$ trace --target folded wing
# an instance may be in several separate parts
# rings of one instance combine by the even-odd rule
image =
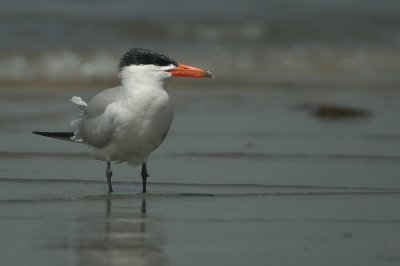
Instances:
[[[113,131],[115,128],[113,125],[114,120],[113,105],[117,104],[121,97],[121,90],[120,86],[115,88],[109,89],[102,92],[97,95],[87,104],[79,97],[74,97],[70,100],[75,103],[81,110],[79,118],[71,122],[71,125],[77,128],[73,138],[81,141],[94,147],[99,148],[106,146],[111,140]]]

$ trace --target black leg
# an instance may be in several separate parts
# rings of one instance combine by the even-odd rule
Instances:
[[[149,177],[148,172],[147,174],[147,170],[146,163],[143,163],[142,166],[141,177],[142,175],[142,182],[143,188],[142,192],[145,193],[146,193],[146,187],[147,177]]]
[[[110,165],[110,163],[111,162],[107,161],[107,165],[106,174],[109,190],[109,193],[113,192],[112,185],[111,181],[112,173]]]

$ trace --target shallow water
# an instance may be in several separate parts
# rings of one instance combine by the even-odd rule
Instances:
[[[198,65],[211,70],[221,83],[237,84],[238,83],[275,84],[312,83],[361,83],[365,86],[371,83],[386,87],[400,84],[399,76],[400,66],[399,36],[400,28],[400,2],[396,0],[375,1],[371,0],[310,0],[306,1],[288,0],[247,0],[210,0],[167,3],[159,0],[146,3],[122,0],[117,2],[97,1],[95,6],[91,0],[76,1],[64,0],[55,1],[45,0],[29,1],[4,1],[0,10],[1,39],[0,46],[0,86],[5,87],[10,84],[24,86],[31,82],[45,84],[64,83],[67,87],[82,84],[112,83],[116,75],[116,67],[122,54],[132,47],[142,47],[154,49],[171,56],[179,62]]]
[[[169,89],[176,111],[171,131],[165,142],[150,158],[148,165],[150,176],[147,195],[141,195],[140,169],[122,165],[112,165],[115,194],[109,196],[104,174],[105,163],[90,159],[84,146],[41,137],[31,134],[32,130],[66,130],[78,111],[67,99],[75,94],[88,100],[97,90],[1,90],[0,95],[1,107],[0,126],[0,209],[1,258],[4,265],[55,265],[105,265],[267,265],[397,265],[400,261],[400,215],[395,211],[400,202],[400,141],[398,90],[320,89],[263,89],[193,88],[189,89]],[[363,118],[323,119],[313,116],[309,110],[297,107],[322,103],[337,104],[368,110],[371,115]]]

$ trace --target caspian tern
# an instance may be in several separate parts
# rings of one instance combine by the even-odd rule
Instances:
[[[107,162],[106,175],[110,194],[113,190],[111,180],[112,172],[109,162],[126,162],[132,165],[142,165],[141,173],[143,187],[141,192],[146,193],[146,184],[148,175],[146,165],[149,154],[163,142],[169,130],[173,117],[173,112],[168,94],[165,90],[165,82],[174,77],[213,78],[212,74],[200,68],[189,65],[178,63],[166,56],[150,50],[139,48],[133,48],[123,55],[119,64],[119,75],[121,82],[120,86],[105,90],[93,97],[89,103],[84,102],[80,97],[73,96],[71,101],[81,109],[80,117],[70,123],[77,130],[73,132],[32,132],[38,135],[76,142],[85,144],[89,147],[94,158]]]

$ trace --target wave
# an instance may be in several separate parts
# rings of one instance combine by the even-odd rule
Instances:
[[[314,45],[282,46],[268,46],[250,45],[242,47],[228,46],[214,46],[190,47],[181,45],[179,49],[168,47],[163,52],[181,62],[197,65],[210,70],[217,78],[212,86],[253,83],[266,84],[289,84],[293,83],[324,84],[358,83],[367,84],[373,83],[398,85],[400,81],[398,74],[400,70],[400,48],[396,47],[389,48],[369,47],[346,47]],[[29,86],[36,83],[46,83],[58,82],[68,86],[81,83],[97,84],[102,82],[117,83],[117,65],[123,50],[117,51],[110,49],[100,49],[88,51],[82,50],[63,50],[28,52],[19,51],[0,54],[0,84],[14,84],[22,83]]]
[[[183,5],[171,5],[159,0],[139,6],[131,1],[123,1],[120,6],[103,1],[97,5],[94,13],[92,1],[84,0],[71,6],[70,1],[62,0],[56,5],[51,0],[40,0],[30,3],[9,2],[0,12],[3,38],[0,44],[0,85],[18,85],[31,86],[47,84],[54,86],[69,86],[80,84],[117,83],[117,65],[122,53],[133,47],[144,47],[160,51],[181,62],[197,65],[211,70],[217,79],[212,82],[213,86],[256,85],[327,84],[360,83],[364,85],[393,84],[397,86],[400,82],[400,40],[399,36],[400,20],[398,15],[400,8],[396,1],[380,2],[365,0],[361,8],[358,0],[345,1],[313,0],[306,3],[290,0],[283,4],[278,0],[264,1],[252,0],[245,2],[239,0],[211,2],[207,0],[196,7]]]

